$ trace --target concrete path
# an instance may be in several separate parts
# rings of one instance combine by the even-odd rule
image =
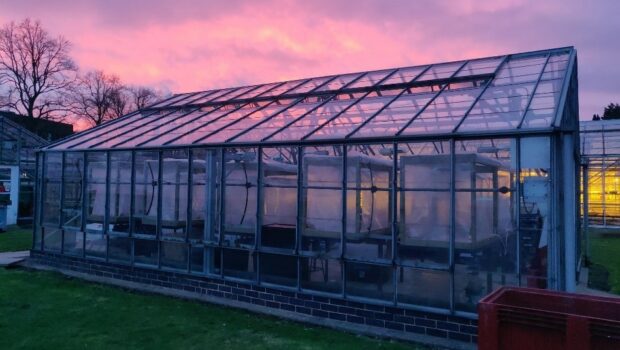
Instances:
[[[17,251],[13,252],[6,252],[0,253],[0,267],[8,267],[19,263],[23,261],[30,256],[30,252],[28,251]]]

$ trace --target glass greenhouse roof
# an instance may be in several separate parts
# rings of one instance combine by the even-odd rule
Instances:
[[[620,156],[620,120],[602,120],[598,121],[585,121],[580,123],[581,147],[581,152],[583,156]]]
[[[574,48],[555,49],[460,61],[346,74],[208,91],[178,94],[148,107],[46,147],[50,150],[118,149],[172,147],[176,146],[334,142],[366,139],[380,141],[400,139],[428,138],[467,134],[514,134],[523,131],[548,131],[560,127],[562,110],[576,58]]]

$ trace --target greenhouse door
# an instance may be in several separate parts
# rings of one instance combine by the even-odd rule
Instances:
[[[7,206],[7,225],[15,225],[17,221],[17,211],[19,200],[19,171],[17,166],[0,166],[0,205],[6,202],[6,199],[10,199],[10,205]]]

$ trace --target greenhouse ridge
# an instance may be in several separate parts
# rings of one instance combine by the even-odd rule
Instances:
[[[147,148],[205,145],[304,143],[400,139],[435,136],[440,137],[485,133],[494,134],[510,133],[517,130],[526,132],[549,131],[561,123],[558,108],[562,91],[568,88],[566,80],[575,51],[571,47],[452,62],[347,74],[198,92],[179,94],[141,110],[50,146],[44,150],[89,150]]]

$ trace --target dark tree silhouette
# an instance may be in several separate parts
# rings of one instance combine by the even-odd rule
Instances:
[[[605,120],[616,119],[620,119],[620,104],[612,103],[611,103],[606,107],[605,107],[602,119]]]
[[[28,18],[19,23],[11,22],[0,29],[0,86],[4,95],[0,102],[0,108],[7,108],[16,112],[30,117],[47,119],[64,115],[66,111],[66,91],[73,83],[77,67],[69,55],[70,43],[61,36],[54,38],[42,27],[39,21],[33,21]]]

